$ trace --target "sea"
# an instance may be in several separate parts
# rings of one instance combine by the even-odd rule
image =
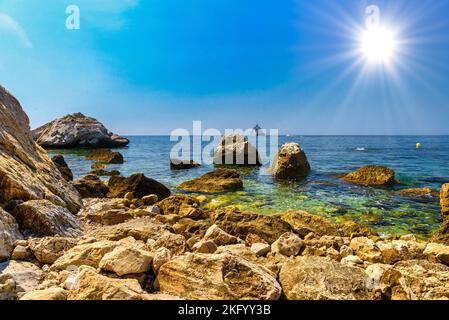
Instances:
[[[221,194],[206,195],[212,207],[233,207],[262,214],[272,214],[289,210],[303,210],[326,217],[337,222],[352,220],[363,223],[383,235],[392,234],[396,235],[413,233],[424,239],[429,238],[442,222],[438,197],[404,195],[397,191],[403,188],[413,188],[428,187],[438,191],[443,183],[449,182],[449,136],[296,136],[278,136],[278,143],[297,142],[305,152],[312,168],[309,176],[304,180],[299,182],[274,180],[267,172],[268,163],[261,167],[237,167],[244,182],[244,190]],[[169,187],[173,193],[187,193],[176,188],[180,183],[200,176],[215,169],[212,164],[204,164],[198,168],[176,171],[170,170],[170,152],[178,141],[171,141],[169,136],[129,136],[130,143],[128,147],[117,149],[125,158],[125,164],[107,166],[109,170],[118,169],[124,177],[138,172],[157,180]],[[394,170],[399,184],[391,188],[375,188],[350,184],[341,180],[341,175],[368,164],[373,164],[386,166]],[[86,150],[49,150],[50,155],[63,154],[75,177],[82,177],[90,171],[91,161],[85,160]],[[421,143],[421,148],[416,148],[417,143]]]

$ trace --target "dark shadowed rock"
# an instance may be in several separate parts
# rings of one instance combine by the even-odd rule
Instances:
[[[305,178],[308,174],[310,170],[310,165],[304,152],[297,143],[285,143],[279,150],[274,159],[272,168],[271,169],[273,176],[278,179],[291,180],[300,180]]]
[[[61,173],[65,180],[70,181],[74,180],[73,179],[73,174],[71,170],[68,166],[63,156],[61,155],[57,155],[51,158],[51,159]]]
[[[55,120],[33,130],[33,136],[37,143],[43,147],[48,148],[80,148],[123,147],[129,144],[129,140],[125,138],[112,133],[104,127],[105,126],[93,118],[88,117],[80,113],[75,113]]]
[[[208,173],[200,177],[183,183],[178,186],[178,188],[185,190],[205,192],[213,193],[218,192],[235,191],[243,188],[243,183],[238,172],[232,169],[219,169]]]
[[[128,193],[133,193],[134,197],[138,198],[142,198],[148,195],[153,194],[157,195],[159,200],[162,200],[170,196],[171,194],[170,190],[165,186],[159,182],[153,179],[147,177],[141,173],[137,173],[139,174],[134,174],[128,177],[123,177],[115,176],[111,177],[108,183],[109,190],[108,197],[113,198],[122,198]]]
[[[344,175],[343,179],[348,182],[359,184],[377,186],[388,186],[392,185],[396,183],[395,178],[395,172],[388,168],[382,166],[368,165],[370,166],[365,166],[351,173]]]
[[[121,153],[119,152],[113,151],[109,149],[96,149],[98,150],[93,150],[88,153],[85,157],[87,160],[91,160],[106,164],[122,164],[124,163],[124,159]]]
[[[89,175],[106,176],[116,176],[120,175],[120,171],[116,170],[111,170],[97,169],[89,172]]]
[[[171,159],[170,162],[170,168],[173,170],[184,170],[193,168],[200,167],[200,164],[192,160],[187,160]]]
[[[108,187],[101,180],[98,176],[90,174],[80,179],[74,181],[73,184],[83,198],[102,198],[106,197],[109,191]]]

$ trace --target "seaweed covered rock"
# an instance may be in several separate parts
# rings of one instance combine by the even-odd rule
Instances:
[[[108,197],[113,198],[122,198],[128,193],[132,193],[134,197],[141,198],[148,195],[153,194],[157,195],[159,200],[163,200],[171,195],[171,193],[169,189],[161,183],[153,179],[147,177],[141,173],[137,173],[139,174],[134,174],[128,177],[124,177],[114,176],[109,179],[108,186],[109,190]]]
[[[345,175],[343,178],[347,182],[359,184],[375,186],[390,186],[396,183],[394,171],[384,166],[369,165],[361,168],[351,173]]]
[[[218,169],[214,171],[207,173],[201,177],[182,183],[177,187],[184,190],[193,191],[197,191],[201,192],[214,193],[232,191],[238,190],[243,188],[243,183],[238,172],[232,169]]]
[[[86,116],[81,113],[75,113],[55,120],[33,130],[33,136],[37,143],[43,147],[48,148],[90,148],[113,147],[123,147],[129,144],[129,140],[113,133],[106,129],[100,122],[93,118]]]
[[[307,159],[305,152],[300,148],[299,144],[291,142],[283,145],[279,150],[274,159],[272,167],[270,170],[275,178],[279,179],[288,180],[300,180],[305,178],[309,174],[310,170],[310,165]]]

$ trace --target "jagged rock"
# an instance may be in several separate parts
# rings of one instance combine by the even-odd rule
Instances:
[[[341,258],[345,258],[345,257],[353,255],[354,252],[353,251],[350,247],[346,245],[342,245],[340,248],[340,253],[339,251]]]
[[[436,243],[428,243],[423,253],[431,262],[438,262],[446,265],[449,266],[449,246],[444,245]]]
[[[57,287],[52,287],[54,288],[47,288],[49,289],[31,291],[27,293],[20,298],[20,300],[36,300],[40,301],[47,300],[54,300],[56,301],[67,300],[68,292],[65,290],[61,288]]]
[[[46,264],[52,264],[67,251],[72,248],[77,244],[77,240],[73,238],[67,237],[46,237],[42,238],[36,238],[28,240],[28,244],[33,254],[39,262]]]
[[[348,182],[359,184],[377,186],[388,186],[392,185],[396,183],[395,178],[395,172],[388,168],[381,166],[369,165],[361,168],[351,173],[344,175],[343,179]]]
[[[364,272],[360,269],[355,267],[345,266],[338,262],[334,261],[329,258],[309,256],[305,257],[299,257],[286,261],[282,266],[279,276],[283,291],[287,299],[292,300],[365,300],[370,299],[370,295],[366,285],[367,278]]]
[[[83,217],[90,215],[92,215],[98,212],[115,209],[127,209],[126,202],[124,199],[118,198],[87,198],[83,200],[83,207],[77,215]]]
[[[150,206],[158,202],[159,198],[158,196],[154,194],[149,194],[151,195],[147,195],[143,197],[142,196],[142,201],[144,205]]]
[[[353,266],[363,265],[364,261],[357,256],[353,255],[349,255],[341,259],[341,264],[347,266]]]
[[[282,254],[286,256],[297,256],[300,251],[304,245],[304,241],[297,235],[291,232],[288,232],[281,235],[278,240],[275,241],[271,246],[271,251],[274,253],[278,253]]]
[[[123,164],[124,160],[123,156],[120,152],[114,151],[110,149],[96,149],[98,150],[93,150],[91,151],[85,156],[86,160],[90,160],[105,164]]]
[[[253,299],[258,300],[276,300],[280,297],[281,289],[276,280],[267,269],[230,253],[225,252],[218,254],[206,254],[190,253],[176,257],[163,265],[160,269],[158,275],[158,280],[161,291],[188,299],[221,300]]]
[[[221,209],[223,210],[216,210],[212,216],[211,214],[211,222],[215,224],[224,231],[232,235],[241,239],[246,239],[247,234],[256,234],[270,244],[277,240],[281,235],[287,232],[293,232],[292,228],[289,224],[278,217],[269,215],[263,215],[245,212],[245,213],[229,210]]]
[[[382,291],[381,281],[382,277],[386,271],[390,270],[394,267],[390,265],[377,263],[378,264],[372,264],[368,266],[365,270],[365,272],[368,278],[367,283],[367,287],[369,290]]]
[[[90,174],[80,179],[75,180],[73,184],[83,198],[105,198],[109,191],[108,187],[104,184],[98,176]]]
[[[445,183],[441,188],[440,194],[440,198],[441,212],[443,217],[445,218],[449,217],[449,183]]]
[[[202,253],[209,254],[214,253],[216,252],[218,247],[217,246],[214,241],[210,240],[199,240],[199,241],[195,243],[192,247],[193,251],[194,251],[198,253]]]
[[[116,135],[109,131],[99,122],[95,119],[86,116],[81,113],[75,113],[55,120],[44,125],[32,131],[34,138],[39,145],[46,148],[88,148],[111,147],[123,147],[129,144],[129,140],[123,137]]]
[[[252,143],[248,141],[247,137],[239,134],[225,134],[222,138],[214,153],[213,163],[218,165],[222,164],[231,165],[255,165],[260,166],[261,164],[260,158],[257,150]]]
[[[154,254],[152,267],[154,272],[157,274],[160,270],[161,266],[168,262],[172,257],[171,251],[166,248],[162,247],[156,250]]]
[[[161,201],[157,204],[161,209],[164,215],[169,215],[173,214],[182,216],[193,219],[196,219],[204,217],[204,213],[199,207],[200,203],[196,198],[186,195],[173,195]]]
[[[119,246],[110,252],[106,253],[101,260],[99,264],[99,267],[104,270],[110,271],[115,273],[119,276],[134,274],[144,273],[149,271],[153,257],[149,252],[142,250],[126,246]]]
[[[376,245],[374,241],[366,237],[358,237],[352,239],[350,243],[351,250],[353,249],[357,256],[363,260],[368,261],[374,263],[382,262],[383,260],[382,253],[378,246]]]
[[[89,175],[106,176],[118,176],[120,175],[120,171],[116,170],[112,170],[96,169],[97,170],[93,170],[88,173]]]
[[[29,262],[11,260],[6,262],[0,263],[0,300],[19,298],[24,294],[37,288],[42,278],[43,274],[41,269],[35,265]]]
[[[184,253],[186,250],[186,241],[184,237],[184,236],[167,232],[159,236],[156,240],[151,246],[152,250],[155,251],[158,249],[163,247],[168,249],[171,253],[174,257],[174,255],[178,255]]]
[[[322,217],[317,215],[311,214],[307,212],[299,210],[293,211],[288,211],[279,215],[280,218],[290,224],[295,230],[299,234],[304,238],[308,233],[313,232],[318,235],[333,235],[338,236],[343,234],[339,230],[338,225],[333,223]]]
[[[74,180],[73,179],[73,174],[71,170],[68,166],[63,156],[61,155],[57,155],[51,158],[51,159],[58,169],[65,180],[70,181]]]
[[[246,246],[251,247],[253,244],[258,243],[267,244],[267,243],[264,239],[259,236],[258,235],[249,233],[249,235],[248,233],[245,239],[245,242]]]
[[[251,251],[255,253],[257,257],[258,256],[265,256],[270,252],[271,248],[272,247],[268,244],[264,243],[253,243],[251,246]]]
[[[141,300],[145,299],[145,293],[142,289],[138,281],[134,279],[114,279],[98,274],[94,268],[87,266],[82,266],[79,268],[78,283],[78,288],[74,290],[69,291],[69,300]]]
[[[409,250],[408,246],[403,242],[377,242],[376,245],[380,250],[383,258],[383,262],[387,264],[392,264],[404,260],[412,259],[413,257]]]
[[[207,230],[203,238],[203,240],[212,240],[218,246],[233,244],[237,243],[238,239],[235,237],[227,233],[214,224]]]
[[[189,181],[184,182],[178,186],[179,189],[211,193],[223,192],[232,191],[238,190],[243,188],[243,183],[238,172],[232,169],[218,169],[214,171],[207,173],[200,177]]]
[[[72,213],[65,208],[58,206],[47,200],[32,200],[23,203],[17,206],[12,213],[18,222],[20,227],[23,232],[37,237],[52,236],[58,235],[68,237],[78,237],[82,233],[80,224]]]
[[[67,207],[71,212],[76,213],[81,207],[81,199],[78,193],[70,183],[63,179],[61,174],[54,163],[50,159],[45,151],[34,142],[29,127],[29,121],[18,101],[0,85],[0,191],[0,203],[7,203],[18,200],[22,201],[47,199],[58,205]]]
[[[170,164],[170,168],[173,170],[183,170],[190,169],[198,167],[200,167],[200,164],[192,160],[187,160],[171,159]]]
[[[434,242],[445,244],[445,245],[449,245],[449,218],[445,220],[444,220],[442,224],[435,234],[433,236],[431,241]]]
[[[145,196],[150,194],[154,194],[158,196],[158,199],[162,200],[170,196],[171,194],[170,190],[165,186],[154,179],[148,178],[144,175],[140,173],[141,174],[134,174],[129,177],[125,178],[125,177],[114,176],[110,178],[108,184],[109,190],[108,197],[113,198],[123,198],[127,192],[132,192],[136,198],[141,198]]]
[[[19,245],[17,245],[14,249],[11,255],[11,260],[26,260],[30,258],[32,254],[29,248]]]
[[[404,195],[415,196],[421,197],[423,196],[432,197],[438,197],[438,192],[430,188],[426,187],[422,188],[408,188],[399,190],[399,194],[400,193]]]
[[[175,233],[183,235],[186,239],[195,236],[202,238],[207,230],[211,225],[208,220],[195,220],[188,218],[181,218],[173,225],[173,229]]]
[[[310,165],[308,161],[305,153],[297,143],[290,142],[285,144],[280,148],[273,161],[272,167],[270,170],[275,178],[279,179],[288,180],[300,180],[305,178],[309,174],[310,170]]]
[[[11,253],[14,248],[14,242],[17,240],[22,239],[22,235],[20,234],[18,226],[16,221],[13,216],[12,216],[1,208],[0,209],[0,261],[9,259]]]

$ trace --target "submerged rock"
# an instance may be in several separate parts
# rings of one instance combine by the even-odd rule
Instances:
[[[192,160],[187,160],[171,159],[170,162],[170,168],[173,170],[183,170],[195,168],[200,167],[200,164]]]
[[[157,195],[159,200],[162,200],[170,196],[171,194],[170,190],[165,186],[159,182],[153,179],[147,178],[144,174],[140,173],[138,174],[134,174],[128,177],[124,177],[114,176],[109,179],[108,186],[109,190],[108,197],[113,198],[123,198],[128,192],[132,192],[134,196],[140,199],[148,195],[153,194]]]
[[[93,150],[88,153],[85,157],[88,161],[89,160],[97,161],[97,163],[110,164],[122,164],[124,163],[124,159],[121,153],[119,152],[113,151],[109,149],[100,149],[96,150]]]
[[[305,178],[308,174],[310,170],[310,165],[307,159],[305,152],[300,148],[299,144],[291,142],[283,145],[279,150],[274,159],[272,168],[270,170],[275,178],[279,179],[290,180],[300,180]]]
[[[34,142],[29,127],[29,120],[18,101],[0,85],[0,199],[0,203],[7,203],[18,200],[22,201],[47,199],[55,204],[67,207],[71,212],[76,213],[82,206],[81,197],[72,185],[65,180],[56,166],[50,159],[45,151]]]
[[[87,148],[110,147],[123,147],[129,144],[129,140],[125,138],[112,133],[108,130],[99,122],[95,119],[86,116],[81,113],[75,113],[55,120],[44,125],[32,131],[34,138],[39,145],[46,148]]]
[[[245,136],[238,134],[229,134],[223,136],[221,140],[214,153],[213,163],[218,165],[222,164],[231,165],[253,165],[260,166],[261,164],[258,152],[256,148],[251,144]]]
[[[107,196],[109,189],[98,176],[90,174],[80,179],[75,180],[73,184],[83,198],[103,198]]]
[[[425,196],[438,197],[438,192],[430,188],[425,187],[423,188],[411,188],[403,189],[399,190],[399,193],[406,195],[415,196]]]
[[[57,155],[51,158],[51,159],[61,173],[64,179],[65,179],[68,181],[72,181],[73,179],[73,174],[71,170],[68,166],[63,156],[61,155]]]
[[[228,169],[219,169],[208,173],[200,177],[183,183],[177,187],[184,190],[194,191],[214,193],[220,192],[233,191],[238,190],[243,188],[243,183],[238,172],[236,170]]]
[[[381,166],[372,165],[368,165],[361,168],[351,173],[344,175],[343,179],[348,182],[359,184],[377,186],[388,186],[392,185],[396,183],[395,178],[395,172],[388,168]]]
[[[0,207],[0,261],[9,259],[12,251],[14,248],[14,242],[17,240],[22,239],[22,236],[19,231],[18,225],[14,217],[2,209]]]

